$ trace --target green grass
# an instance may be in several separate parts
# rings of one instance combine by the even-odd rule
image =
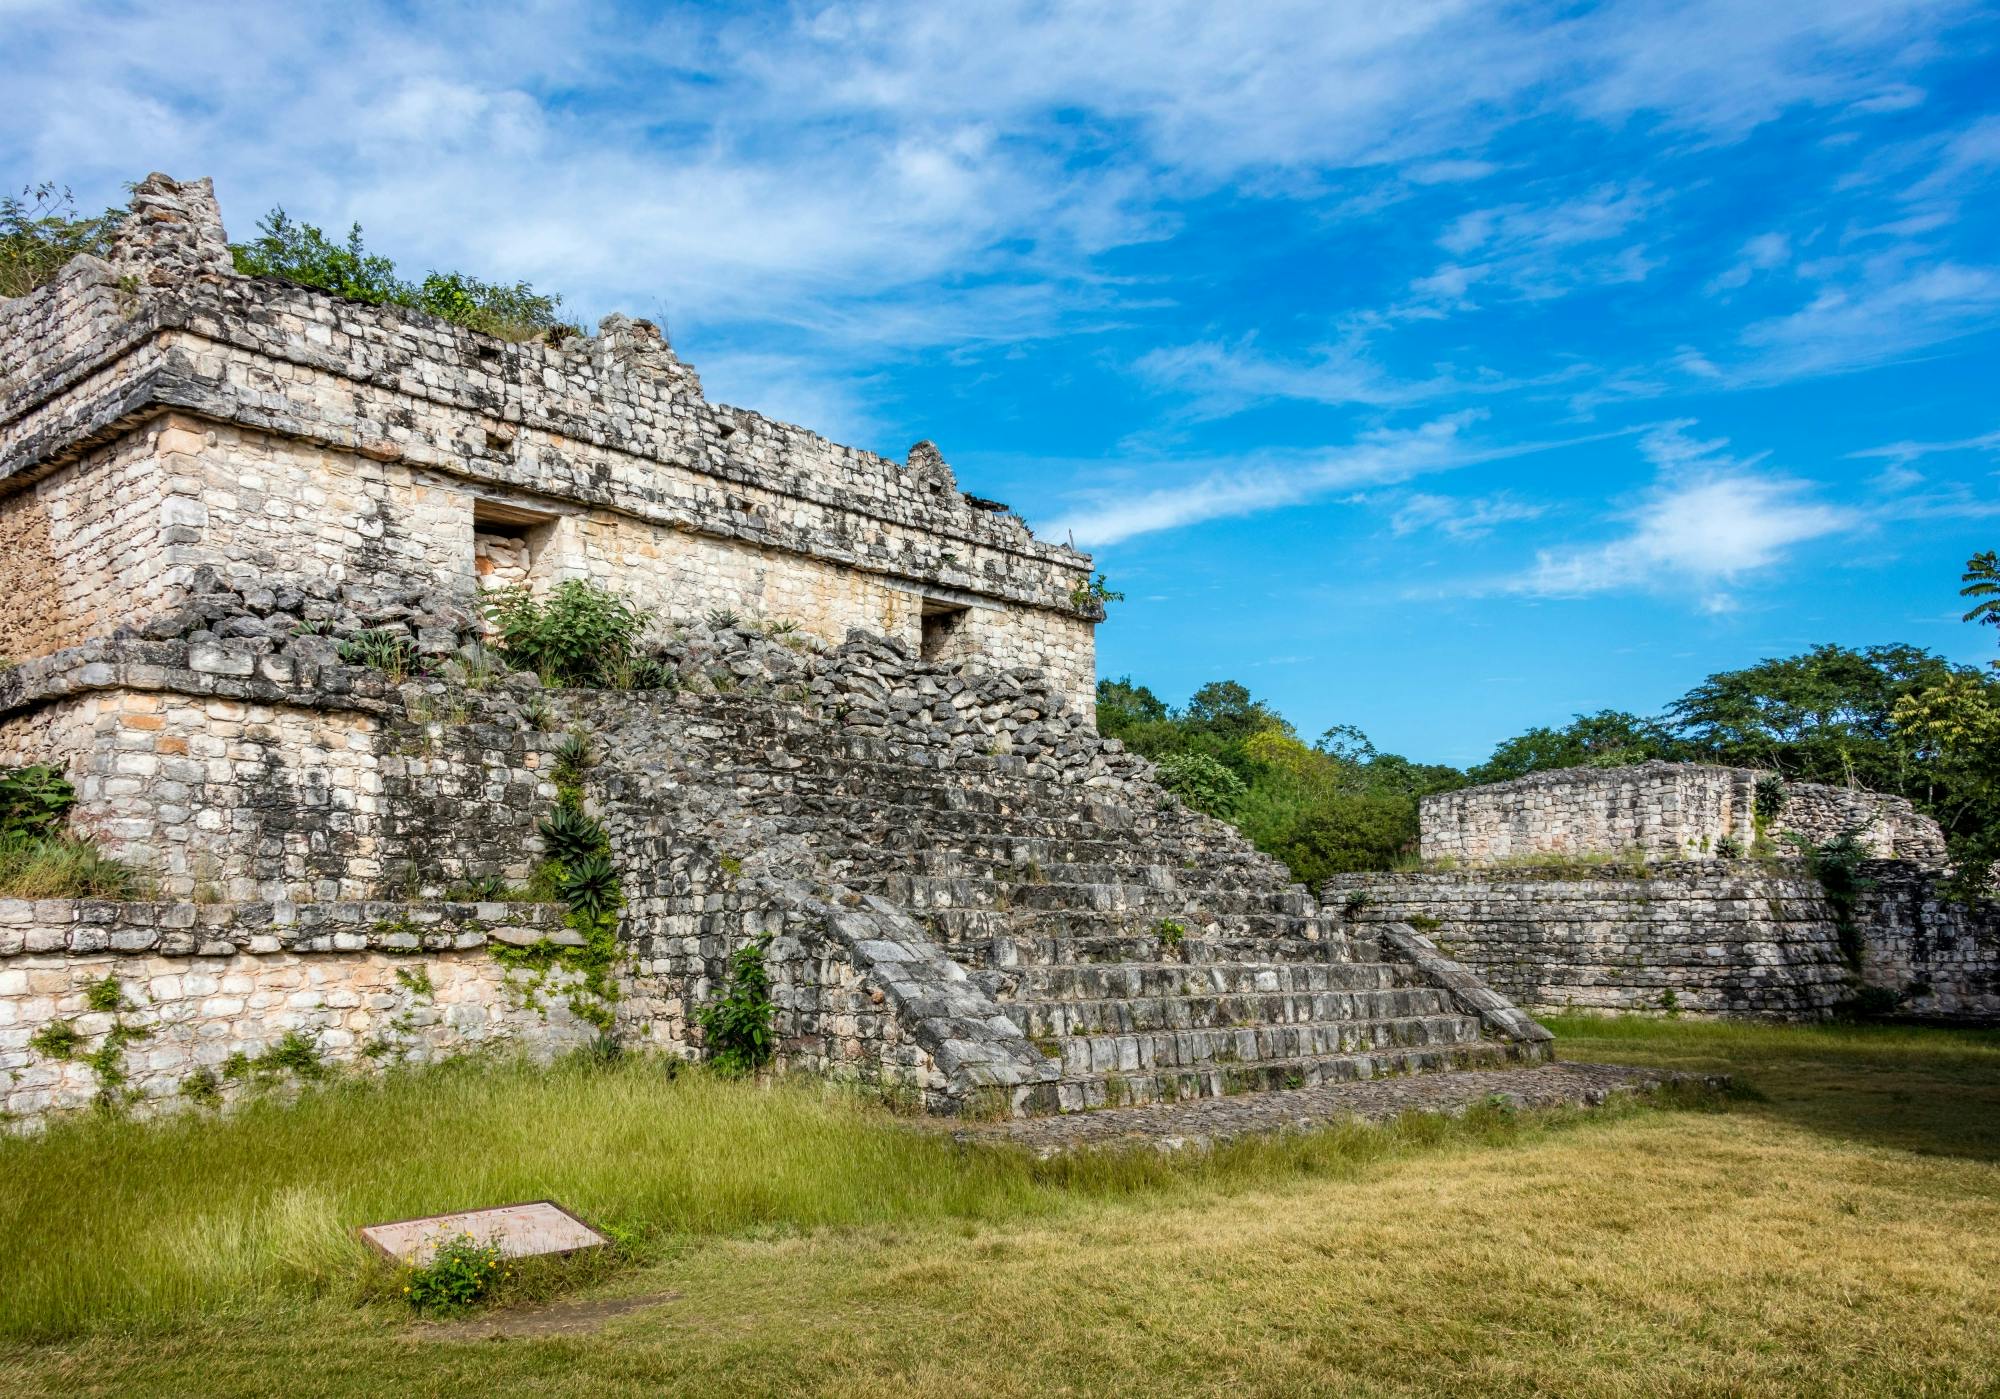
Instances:
[[[61,836],[0,842],[0,897],[31,899],[56,898],[90,898],[123,899],[142,897],[146,891],[145,882],[134,868],[105,854],[91,841]]]
[[[1737,1072],[1756,1090],[1726,1103],[1626,1104],[1604,1112],[1420,1117],[1166,1159],[1145,1151],[1042,1162],[920,1134],[844,1092],[800,1080],[764,1087],[630,1061],[605,1068],[475,1063],[312,1091],[295,1107],[271,1099],[230,1116],[151,1125],[90,1120],[1,1145],[0,1391],[45,1393],[654,1393],[829,1394],[1991,1393],[2000,1358],[1992,1289],[2000,1247],[2000,1033],[1563,1019],[1565,1054]],[[414,1321],[348,1232],[362,1221],[552,1195],[620,1236],[618,1258],[532,1273],[514,1299],[568,1293],[548,1314],[506,1304],[486,1314],[504,1326],[554,1331],[495,1340]]]

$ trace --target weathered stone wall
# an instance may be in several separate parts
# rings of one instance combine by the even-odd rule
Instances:
[[[1530,870],[1485,873],[1373,873],[1336,876],[1323,889],[1327,905],[1345,909],[1355,925],[1410,923],[1503,994],[1529,1007],[1610,1011],[1680,1010],[1697,1014],[1808,1017],[1824,1014],[1846,994],[1850,979],[1830,910],[1818,882],[1801,868],[1778,872],[1734,862],[1687,862],[1646,872]]]
[[[207,189],[155,177],[144,183],[114,265],[78,258],[52,286],[0,308],[0,499],[162,412],[174,412],[154,473],[193,484],[196,539],[167,541],[172,569],[211,564],[224,574],[420,582],[474,592],[473,515],[482,509],[547,521],[558,546],[547,576],[588,576],[680,611],[719,607],[798,620],[831,641],[855,625],[882,627],[886,590],[933,597],[972,596],[1006,619],[970,633],[990,666],[1045,666],[1082,705],[1095,682],[1090,630],[1098,609],[1071,600],[1091,574],[1088,556],[1035,540],[1018,519],[959,491],[948,466],[928,443],[900,464],[701,398],[699,381],[647,323],[608,317],[597,337],[558,345],[507,343],[398,308],[361,306],[297,287],[233,276]],[[30,554],[0,562],[0,583],[31,590],[42,570]],[[141,593],[115,621],[141,623],[156,599]],[[19,648],[33,655],[93,633],[73,631]],[[916,641],[915,606],[894,618],[899,639]]]
[[[2000,902],[1967,903],[1945,898],[1944,881],[1936,871],[1901,861],[1880,861],[1865,866],[1859,920],[1863,933],[1864,983],[1907,997],[1901,1009],[1911,1014],[2000,1024]]]
[[[0,585],[6,588],[7,605],[0,608],[0,657],[17,659],[44,654],[95,636],[109,635],[120,622],[164,607],[172,582],[168,558],[182,538],[189,505],[160,474],[153,432],[131,434],[13,494],[0,494]]]
[[[300,664],[278,655],[259,657],[213,644],[102,643],[93,654],[118,654],[116,661],[62,657],[21,667],[15,676],[54,692],[47,701],[0,714],[0,764],[52,763],[62,768],[77,791],[72,823],[114,855],[144,870],[165,897],[228,899],[359,899],[441,892],[470,878],[523,882],[537,850],[532,827],[556,800],[547,756],[561,736],[534,729],[520,710],[527,691],[518,686],[479,696],[440,683],[411,685],[407,698],[371,672]]]
[[[1864,891],[1855,914],[1862,960],[1858,973],[1848,963],[1834,909],[1803,862],[1693,861],[1651,867],[1351,874],[1329,880],[1322,896],[1358,926],[1409,922],[1501,992],[1531,1007],[1645,1012],[1672,1009],[1701,1014],[1807,1017],[1825,1014],[1864,986],[1895,994],[1904,1014],[1979,1021],[2000,1018],[2000,906],[1966,906],[1943,899],[1940,874],[1905,861],[1882,860],[1863,866]]]
[[[119,1024],[136,1033],[119,1056],[125,1082],[116,1089],[143,1110],[174,1104],[197,1074],[212,1074],[226,1094],[240,1088],[252,1070],[245,1064],[296,1034],[323,1064],[420,1062],[510,1041],[543,1056],[592,1041],[598,1032],[569,1013],[562,992],[567,976],[557,971],[533,1002],[486,950],[489,939],[524,943],[558,931],[554,909],[535,905],[216,905],[0,900],[0,1110],[25,1121],[94,1103],[106,1086],[89,1061]],[[90,987],[112,977],[127,1010],[92,1010]],[[63,1024],[77,1036],[68,1055],[53,1054],[45,1034]]]
[[[1750,853],[1762,840],[1781,850],[1788,832],[1818,844],[1851,829],[1872,855],[1942,864],[1944,847],[1937,825],[1900,797],[1806,783],[1782,783],[1784,799],[1774,817],[1761,825],[1755,808],[1758,783],[1771,775],[1753,770],[1655,761],[1626,767],[1567,769],[1425,797],[1419,806],[1423,858],[1478,866],[1551,855],[1628,854],[1671,861],[1722,857],[1733,842],[1737,854]]]

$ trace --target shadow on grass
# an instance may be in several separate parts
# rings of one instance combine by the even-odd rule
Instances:
[[[1647,1017],[1556,1016],[1544,1018],[1557,1035],[1559,1057],[1573,1061],[1641,1064],[1704,1072],[1726,1072],[1758,1095],[1743,1108],[1832,1137],[1893,1147],[1919,1154],[2000,1161],[2000,1030],[1894,1025],[1725,1022]]]

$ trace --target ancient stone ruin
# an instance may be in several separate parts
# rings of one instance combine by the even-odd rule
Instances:
[[[55,765],[76,789],[71,824],[152,882],[146,900],[0,900],[0,1107],[24,1120],[115,1095],[153,1105],[331,1061],[426,1059],[510,1038],[543,1052],[604,1039],[691,1055],[707,1052],[703,1019],[748,957],[769,976],[779,1063],[876,1081],[938,1111],[1045,1112],[1547,1058],[1549,1034],[1408,928],[1348,926],[1228,827],[1186,809],[1091,722],[1095,601],[1088,556],[1037,540],[1004,506],[964,494],[929,442],[898,463],[712,402],[652,324],[610,316],[591,338],[516,344],[401,309],[235,274],[209,183],[144,180],[111,260],[76,258],[52,285],[0,306],[0,656],[0,766]],[[584,579],[658,614],[641,675],[616,688],[546,688],[485,645],[492,588],[556,589]],[[570,841],[588,872],[568,904],[517,897],[552,847]]]
[[[1569,769],[1428,797],[1420,805],[1423,870],[1339,876],[1321,890],[1327,905],[1344,910],[1349,928],[1414,925],[1499,991],[1532,1008],[1816,1018],[1853,1004],[1945,1019],[1988,1021],[2000,1018],[2000,907],[1945,897],[1945,845],[1938,826],[1901,798],[1849,788],[1783,781],[1774,774],[1709,765],[1651,762],[1630,767]],[[1809,854],[1845,836],[1858,847],[1853,890],[1830,887]]]

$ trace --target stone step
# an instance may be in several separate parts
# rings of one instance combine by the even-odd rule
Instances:
[[[979,973],[993,982],[996,994],[1006,999],[1034,1002],[1175,996],[1218,996],[1262,994],[1375,993],[1414,987],[1414,972],[1404,965],[1377,961],[1327,962],[1223,962],[1189,964],[1176,962],[1079,963],[1017,967]]]
[[[1151,1031],[1234,1030],[1251,1027],[1334,1023],[1347,1024],[1459,1015],[1447,992],[1429,988],[1404,988],[1376,991],[1137,996],[1096,999],[1015,1000],[1003,1003],[1010,1017],[1032,1038],[1138,1034]]]
[[[1049,1042],[1059,1050],[1065,1077],[1128,1071],[1205,1068],[1243,1063],[1344,1055],[1387,1049],[1470,1044],[1481,1039],[1478,1018],[1454,1013],[1362,1021],[1344,1020],[1061,1036]]]
[[[847,846],[827,856],[853,871],[906,876],[984,880],[1008,885],[1137,883],[1156,888],[1272,888],[1270,877],[1260,864],[1240,859],[1182,860],[1163,857],[1155,848],[1116,845],[1123,859],[1097,859],[1089,852],[1048,859],[1005,859],[940,847],[910,848]]]
[[[1183,915],[1171,920],[1140,913],[1087,910],[991,910],[946,908],[911,911],[935,940],[994,964],[1090,961],[1287,961],[1348,960],[1348,943],[1331,919],[1257,913],[1221,915],[1202,920]],[[1178,940],[1159,925],[1164,921],[1177,921],[1184,929]]]
[[[1511,1045],[1480,1041],[1470,1043],[1385,1049],[1352,1054],[1308,1056],[1188,1069],[1173,1068],[1067,1075],[1052,1088],[1055,1111],[1072,1112],[1150,1102],[1171,1101],[1310,1087],[1326,1084],[1451,1070],[1500,1067],[1528,1057]]]
[[[1271,914],[1302,918],[1318,911],[1304,891],[1213,887],[1194,889],[1127,882],[1074,884],[1047,882],[1004,883],[1000,881],[899,874],[880,876],[876,884],[884,896],[915,912],[932,909],[1120,912],[1157,920],[1178,921],[1183,933],[1191,922],[1200,923],[1233,914]]]

